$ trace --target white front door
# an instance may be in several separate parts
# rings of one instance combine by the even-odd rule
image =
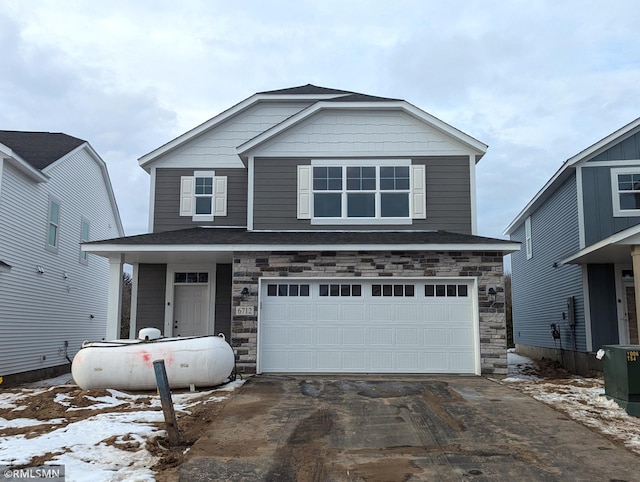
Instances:
[[[196,284],[192,285],[175,285],[174,311],[173,330],[173,336],[200,336],[208,334],[209,304],[208,296],[209,286]]]

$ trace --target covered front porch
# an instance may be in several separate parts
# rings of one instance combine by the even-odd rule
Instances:
[[[592,339],[596,340],[600,337],[604,343],[617,344],[639,344],[640,319],[637,315],[640,311],[640,284],[634,281],[640,279],[640,224],[621,231],[562,260],[561,264],[574,264],[584,266],[585,291],[586,297],[585,314],[592,331]],[[617,323],[612,325],[608,333],[600,320],[607,319],[607,313],[615,316]],[[615,326],[615,337],[612,331]],[[594,349],[598,343],[594,342]]]

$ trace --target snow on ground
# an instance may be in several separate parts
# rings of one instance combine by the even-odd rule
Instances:
[[[156,393],[127,393],[116,390],[83,392],[74,385],[68,374],[58,378],[1,391],[0,396],[0,465],[26,466],[44,463],[65,465],[67,482],[155,481],[153,466],[158,462],[157,451],[150,450],[149,444],[158,444],[158,439],[166,436],[160,400]],[[614,402],[605,398],[603,379],[572,376],[550,363],[537,362],[509,350],[508,356],[509,367],[508,376],[500,382],[551,406],[577,421],[623,444],[640,455],[640,418],[631,417]],[[216,389],[200,392],[181,392],[172,394],[179,427],[181,416],[186,416],[203,404],[213,404],[226,400],[244,381],[235,381]],[[41,416],[41,409],[50,411],[50,418]],[[24,414],[35,414],[32,419]]]
[[[159,396],[155,393],[143,393],[131,394],[115,390],[105,390],[108,395],[94,396],[78,396],[78,387],[69,384],[69,376],[62,378],[28,385],[18,389],[8,389],[0,394],[0,410],[5,419],[0,417],[0,464],[21,467],[37,464],[65,464],[66,482],[155,481],[152,468],[159,459],[148,450],[148,443],[156,443],[155,438],[166,436],[166,432],[158,427],[164,427],[164,419]],[[190,414],[189,409],[201,404],[217,403],[224,400],[245,382],[239,380],[231,382],[220,388],[199,392],[173,393],[172,397],[179,427],[181,414]],[[21,416],[32,404],[45,405],[49,401],[70,418],[54,418],[47,420],[30,419]],[[46,393],[68,387],[67,392]]]
[[[562,373],[563,378],[555,378],[546,369],[544,378],[539,375],[541,371],[538,364],[532,360],[517,354],[509,349],[508,358],[509,368],[508,377],[501,381],[513,388],[521,391],[544,403],[549,405],[562,412],[571,418],[612,439],[617,440],[636,453],[640,454],[640,418],[630,416],[615,401],[607,399],[605,393],[604,380],[600,378],[585,378]]]

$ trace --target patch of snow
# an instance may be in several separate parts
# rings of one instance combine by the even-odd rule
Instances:
[[[24,418],[20,418],[9,420],[0,417],[0,429],[13,428],[20,428],[36,426],[50,424],[59,424],[63,423],[67,420],[63,418],[55,419],[51,419],[46,421],[31,419]]]

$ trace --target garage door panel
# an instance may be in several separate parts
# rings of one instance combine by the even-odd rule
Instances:
[[[343,345],[366,345],[366,330],[364,327],[360,328],[349,327],[341,328],[341,340]]]
[[[341,306],[341,319],[348,321],[365,321],[366,317],[366,309],[365,305],[360,303],[354,304],[349,303]]]
[[[423,344],[421,332],[418,328],[395,328],[396,344],[399,346],[414,346]]]
[[[455,280],[456,285],[467,283],[469,296],[451,295],[429,297],[424,281],[367,280],[323,281],[304,279],[309,286],[309,296],[267,296],[266,287],[262,290],[258,335],[260,372],[401,373],[474,373],[478,362],[477,347],[479,337],[475,336],[474,299],[470,282]],[[328,296],[320,296],[319,284],[329,285]],[[350,290],[354,284],[359,285],[359,296],[354,296]],[[341,288],[334,295],[331,289],[334,283]],[[402,286],[412,284],[410,295]],[[377,284],[376,291],[382,296],[374,296],[373,284]]]
[[[372,345],[394,345],[394,330],[391,328],[384,328],[374,327],[369,329],[369,333],[370,337],[369,342]]]
[[[351,370],[354,371],[362,371],[366,370],[366,355],[364,351],[354,351],[350,352],[342,352],[342,361],[343,369],[347,371]]]
[[[392,370],[395,368],[394,363],[394,353],[390,352],[370,352],[371,360],[371,366],[372,370],[379,372],[384,372]]]
[[[373,303],[368,305],[369,320],[373,322],[381,321],[382,322],[388,322],[393,319],[394,311],[393,304],[383,304],[378,302],[374,304]]]
[[[449,342],[449,330],[446,328],[434,328],[430,329],[423,329],[423,335],[424,345],[428,347],[439,347],[448,346]]]
[[[329,322],[337,322],[340,318],[340,313],[338,301],[334,304],[320,303],[316,305],[316,320],[322,322],[322,321]]]
[[[316,329],[317,339],[317,344],[331,346],[340,344],[340,331],[338,327],[319,327]]]

